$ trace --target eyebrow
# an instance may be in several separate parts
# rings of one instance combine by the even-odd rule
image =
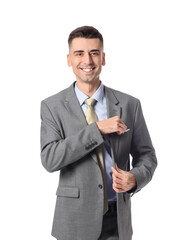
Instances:
[[[82,50],[77,50],[72,53],[80,53],[85,51]]]
[[[76,54],[74,53],[83,53],[85,51],[83,50],[76,50],[72,53]],[[89,53],[94,52],[99,52],[101,51],[97,49],[93,49],[89,51],[91,52]]]
[[[93,49],[89,52],[99,52],[101,51],[97,49]]]

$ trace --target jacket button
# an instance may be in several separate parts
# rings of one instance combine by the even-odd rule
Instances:
[[[103,187],[100,183],[98,186],[101,190]]]

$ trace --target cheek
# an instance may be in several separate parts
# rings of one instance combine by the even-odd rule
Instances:
[[[73,70],[78,69],[79,63],[80,65],[79,61],[73,61],[72,64],[72,68],[75,69]]]
[[[100,58],[97,63],[97,65],[101,68],[104,64],[104,60],[101,58]]]

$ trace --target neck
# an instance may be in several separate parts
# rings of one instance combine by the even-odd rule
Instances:
[[[84,93],[89,97],[92,97],[93,95],[99,87],[101,83],[99,79],[98,81],[91,83],[82,82],[84,83],[77,81],[77,85],[78,89]]]

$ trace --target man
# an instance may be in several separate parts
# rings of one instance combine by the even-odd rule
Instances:
[[[103,38],[96,28],[85,26],[75,29],[69,36],[69,53],[67,56],[68,65],[71,66],[76,77],[76,81],[68,88],[42,101],[41,106],[41,157],[43,166],[50,172],[60,171],[59,185],[57,191],[57,199],[53,224],[52,235],[59,240],[130,240],[132,237],[130,193],[135,194],[148,183],[151,179],[157,164],[155,153],[145,122],[139,100],[128,95],[104,86],[100,79],[100,75],[102,68],[105,64],[105,55],[103,51]],[[132,164],[133,168],[130,171],[130,154],[132,157]]]

